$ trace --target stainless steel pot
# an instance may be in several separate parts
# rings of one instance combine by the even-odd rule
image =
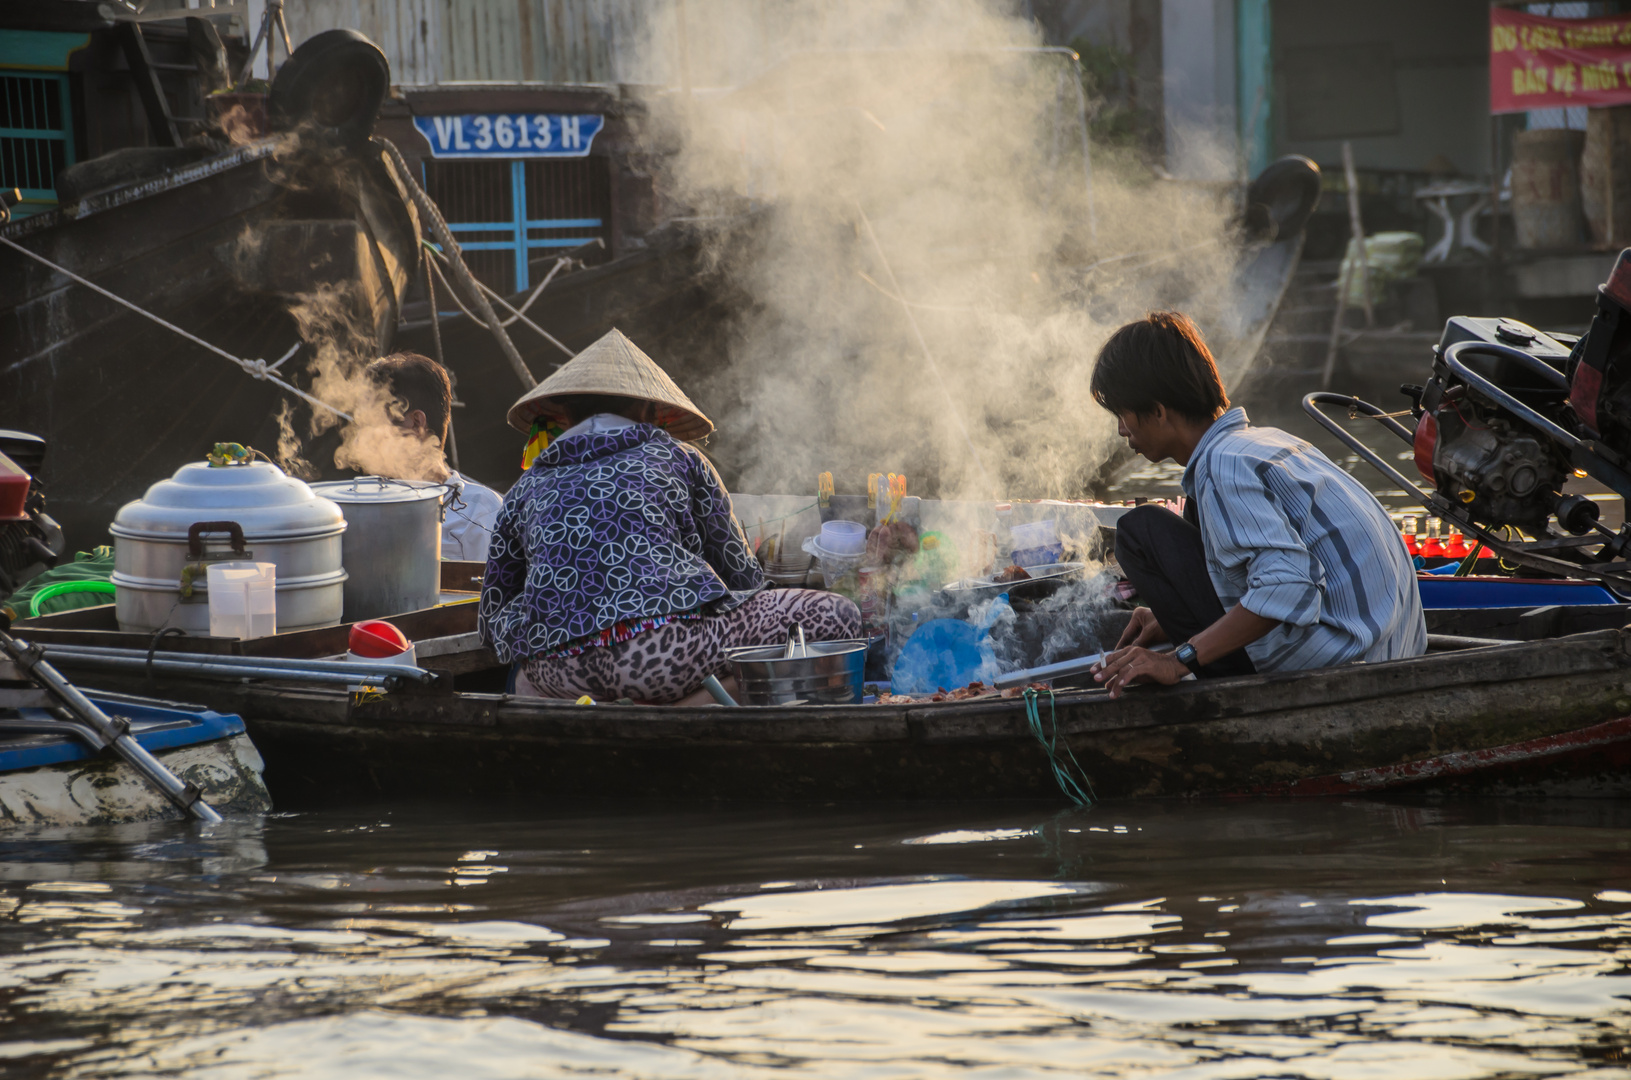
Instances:
[[[344,590],[344,611],[347,622],[391,616],[434,606],[440,599],[441,526],[444,498],[449,489],[443,484],[368,476],[312,485],[314,491],[339,505],[348,525],[342,545],[342,561],[349,575]]]
[[[347,525],[338,507],[274,465],[258,462],[217,467],[201,462],[185,465],[170,478],[152,485],[143,498],[122,507],[109,529],[115,539],[116,617],[122,630],[141,633],[174,626],[190,634],[209,635],[206,567],[210,562],[247,559],[276,563],[277,630],[286,632],[336,625],[340,621],[345,573],[341,561],[341,537]]]
[[[851,704],[861,702],[867,643],[864,639],[811,642],[801,647],[808,654],[788,657],[786,645],[751,646],[727,650],[727,656],[736,670],[743,705],[779,705],[801,700],[819,704]]]

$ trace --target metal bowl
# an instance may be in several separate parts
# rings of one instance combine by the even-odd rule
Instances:
[[[852,704],[861,702],[866,653],[869,643],[865,640],[838,640],[808,643],[807,654],[787,659],[785,644],[741,647],[727,650],[727,656],[735,668],[740,689],[740,699],[743,705],[782,705],[801,700],[817,704]]]

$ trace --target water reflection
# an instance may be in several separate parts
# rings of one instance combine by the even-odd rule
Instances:
[[[3,843],[11,874],[1,880],[0,1070],[68,1076],[907,1076],[1456,1077],[1616,1075],[1630,1039],[1631,811],[1612,804],[1454,804],[1443,806],[1320,803],[1121,807],[1068,813],[1022,807],[620,811],[493,820],[414,810],[284,817],[219,833],[182,826],[12,837]]]

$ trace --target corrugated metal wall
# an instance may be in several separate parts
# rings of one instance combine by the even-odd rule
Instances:
[[[380,45],[390,61],[393,81],[401,85],[425,85],[441,81],[439,45],[442,40],[442,10],[447,0],[286,0],[284,9],[291,36],[296,45],[319,32],[335,28],[350,28],[358,30]]]
[[[356,28],[381,45],[391,62],[394,81],[403,86],[461,82],[615,83],[680,84],[676,0],[285,0],[285,14],[295,43],[334,26]],[[695,86],[723,86],[742,76],[741,57],[721,56],[719,28],[728,26],[739,43],[743,26],[765,26],[766,0],[684,0],[692,80]]]

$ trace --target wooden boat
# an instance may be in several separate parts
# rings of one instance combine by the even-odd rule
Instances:
[[[1035,721],[1022,697],[939,703],[726,709],[574,704],[495,693],[503,669],[464,660],[464,672],[437,688],[361,693],[247,681],[83,673],[94,685],[197,702],[242,716],[266,760],[268,781],[282,806],[386,796],[546,799],[600,797],[843,799],[1060,797],[1053,770],[1074,755],[1098,799],[1167,796],[1304,796],[1394,792],[1619,796],[1631,794],[1631,638],[1624,604],[1590,608],[1438,613],[1439,627],[1541,638],[1486,646],[1477,640],[1434,638],[1445,650],[1408,660],[1137,689],[1114,701],[1100,690],[1068,690],[1035,698]],[[1037,732],[1058,738],[1050,754]]]
[[[95,753],[79,739],[59,733],[9,730],[18,720],[0,721],[0,830],[24,826],[104,825],[180,818],[183,813],[129,765],[112,755]],[[183,705],[121,695],[95,694],[91,699],[110,716],[127,720],[134,739],[179,777],[196,785],[207,802],[221,813],[264,813],[273,805],[261,776],[264,764],[238,717]],[[48,716],[44,709],[16,709],[19,717]]]
[[[515,293],[506,299],[512,309],[526,308],[527,317],[570,348],[580,351],[615,326],[679,368],[718,355],[732,306],[726,303],[723,278],[704,257],[702,239],[694,231],[672,224],[647,235],[646,246],[600,264],[560,275],[527,307],[529,294]],[[457,382],[456,395],[462,406],[454,416],[459,469],[504,488],[519,474],[521,438],[504,420],[509,408],[524,390],[486,327],[462,313],[445,313],[440,317],[441,353]],[[569,358],[558,347],[517,321],[507,331],[534,376],[541,379]],[[407,306],[398,346],[435,357],[436,345],[427,307],[422,301]],[[442,294],[439,307],[452,307],[452,301]]]
[[[74,166],[111,184],[82,192],[62,181],[65,206],[0,226],[0,236],[240,359],[274,365],[308,335],[332,337],[361,355],[379,355],[393,340],[407,283],[418,267],[418,221],[391,162],[378,145],[318,151],[296,141],[263,138],[213,154],[191,148],[144,148]],[[200,460],[215,442],[241,442],[273,451],[278,445],[277,415],[283,400],[297,406],[295,424],[302,429],[310,408],[274,385],[12,248],[0,248],[0,426],[39,433],[51,444],[40,477],[72,551],[106,542],[106,529],[119,507],[187,461]],[[276,374],[303,387],[307,355],[297,355]]]

